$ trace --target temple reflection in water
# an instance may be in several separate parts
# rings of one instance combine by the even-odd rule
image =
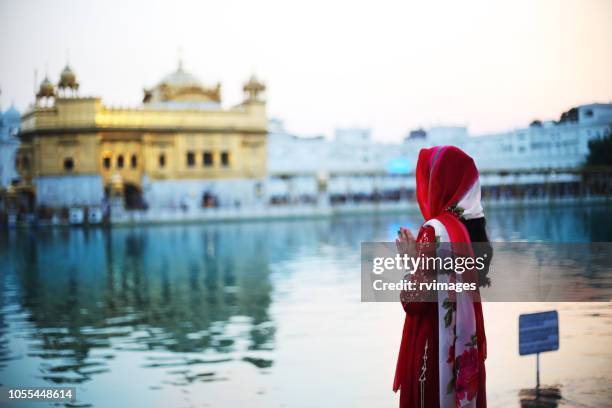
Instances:
[[[20,236],[18,241],[19,251],[10,256],[4,267],[5,272],[14,269],[20,287],[22,307],[30,313],[29,319],[36,327],[33,337],[36,341],[36,348],[31,354],[51,361],[61,359],[60,365],[45,367],[45,378],[58,383],[84,381],[104,368],[104,358],[90,361],[93,349],[114,347],[133,351],[162,349],[174,352],[212,351],[217,354],[236,351],[235,333],[227,334],[226,326],[239,327],[245,343],[243,351],[270,350],[274,341],[274,326],[270,321],[268,310],[271,300],[271,286],[268,269],[269,255],[261,240],[238,241],[238,233],[221,233],[215,229],[158,228],[153,230],[84,231],[68,230],[43,231],[35,236]],[[266,366],[266,362],[254,357],[254,363]],[[240,241],[240,257],[233,252]]]

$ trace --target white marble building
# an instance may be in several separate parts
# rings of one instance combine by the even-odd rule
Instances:
[[[456,132],[455,137],[447,140],[439,140],[429,136],[426,145],[446,144],[452,143],[462,148],[474,157],[480,169],[492,171],[501,170],[568,169],[576,168],[584,163],[588,154],[588,142],[595,138],[600,138],[612,131],[612,104],[591,104],[577,107],[565,113],[565,119],[557,122],[552,121],[532,123],[529,127],[516,129],[501,133],[470,137],[466,132]],[[409,138],[404,143],[418,149],[423,143],[419,140],[413,140]]]
[[[17,135],[20,127],[20,115],[13,105],[3,113],[0,109],[0,188],[6,188],[11,185],[11,182],[18,177],[15,167],[15,157],[19,142]]]
[[[104,189],[101,177],[98,175],[73,175],[69,177],[63,176],[48,176],[36,178],[36,184],[37,188],[36,193],[37,204],[53,208],[68,206],[100,206],[104,198]]]
[[[268,161],[269,170],[268,195],[273,199],[284,198],[289,201],[297,201],[317,193],[318,180],[325,181],[328,194],[372,194],[395,190],[414,189],[414,170],[419,150],[424,147],[453,144],[463,149],[474,158],[481,172],[483,185],[494,185],[508,183],[537,183],[545,181],[573,181],[577,176],[563,174],[563,170],[575,169],[584,163],[588,154],[588,142],[612,132],[612,103],[583,105],[564,113],[560,121],[534,122],[530,126],[500,133],[474,136],[470,135],[466,126],[440,126],[411,132],[402,143],[386,144],[371,140],[369,129],[339,129],[332,140],[322,136],[310,137],[299,137],[286,131],[281,120],[270,121]],[[502,176],[507,171],[528,171],[541,170],[543,174],[530,174]]]
[[[368,193],[386,188],[408,187],[411,181],[404,177],[390,177],[384,167],[396,158],[398,145],[390,145],[373,142],[369,129],[339,129],[332,141],[322,136],[301,137],[288,133],[280,120],[272,120],[269,126],[267,195],[272,199],[291,197],[291,201],[303,201],[316,195],[324,182],[327,194],[344,194],[348,192],[361,192]]]

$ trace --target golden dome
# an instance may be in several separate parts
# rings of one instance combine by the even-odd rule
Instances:
[[[79,85],[76,80],[76,76],[68,64],[61,73],[60,80],[58,86],[61,89],[66,88],[77,89]]]
[[[160,85],[165,85],[175,87],[203,87],[202,82],[194,75],[188,71],[184,70],[183,65],[180,60],[177,70],[167,75],[160,81]]]
[[[208,86],[202,83],[196,76],[184,69],[180,60],[177,69],[173,72],[163,77],[161,81],[153,88],[144,90],[144,95],[143,102],[153,106],[163,106],[167,108],[174,108],[179,109],[183,108],[196,109],[218,108],[220,101],[220,83],[213,86]]]
[[[39,88],[39,90],[36,96],[39,98],[46,97],[54,97],[55,95],[55,87],[51,81],[49,80],[47,76],[46,76],[42,82]]]

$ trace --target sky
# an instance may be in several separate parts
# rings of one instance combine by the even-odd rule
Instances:
[[[333,134],[335,127],[369,127],[378,141],[399,141],[410,129],[439,125],[465,125],[475,135],[525,126],[533,119],[557,119],[561,112],[579,104],[612,101],[612,0],[521,0],[445,1],[238,0],[160,1],[0,0],[0,103],[5,110],[12,102],[23,112],[33,100],[35,69],[40,83],[46,72],[55,83],[68,60],[76,73],[84,96],[99,96],[110,106],[139,106],[143,88],[155,85],[164,75],[176,69],[180,53],[186,69],[208,83],[221,82],[223,103],[226,108],[241,102],[243,82],[254,72],[267,83],[268,115],[282,119],[290,131],[302,135]]]

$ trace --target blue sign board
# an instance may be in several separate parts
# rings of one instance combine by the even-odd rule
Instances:
[[[558,316],[557,310],[546,312],[527,314],[523,314],[519,316],[519,355],[525,355],[532,354],[541,352],[558,350],[559,346],[559,339]]]

